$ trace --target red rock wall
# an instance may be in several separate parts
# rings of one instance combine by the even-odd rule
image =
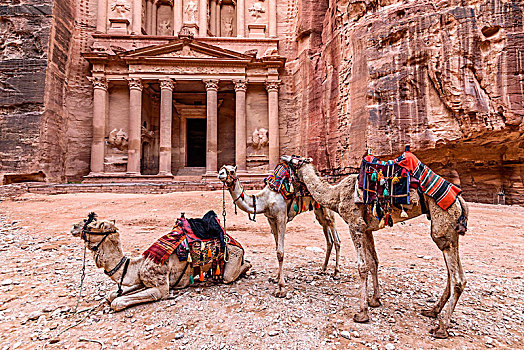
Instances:
[[[38,150],[40,139],[40,125],[44,108],[44,92],[47,60],[48,44],[51,27],[52,1],[0,1],[0,179],[3,173],[19,172],[17,173],[31,172],[39,170],[38,155]]]
[[[322,41],[319,46],[311,46],[309,57],[301,58],[304,52],[296,54],[300,63],[292,62],[288,69],[301,77],[295,81],[299,125],[295,140],[286,145],[289,151],[299,151],[314,157],[319,168],[327,174],[340,175],[355,171],[365,150],[370,147],[377,156],[395,157],[408,143],[421,160],[449,178],[461,182],[466,199],[492,203],[495,195],[504,187],[507,203],[524,204],[524,141],[523,137],[524,43],[522,16],[523,4],[519,1],[418,1],[406,3],[394,1],[349,1],[330,2],[323,21]]]

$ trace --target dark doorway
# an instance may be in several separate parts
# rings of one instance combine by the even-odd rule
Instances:
[[[187,119],[187,125],[186,123],[187,133],[187,167],[206,167],[206,119],[200,118],[202,119]]]

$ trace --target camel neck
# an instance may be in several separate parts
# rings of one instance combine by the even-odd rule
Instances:
[[[239,209],[245,212],[252,214],[255,212],[255,208],[253,203],[255,199],[256,204],[256,213],[260,213],[264,212],[265,208],[265,203],[260,200],[259,194],[253,195],[248,195],[244,190],[239,180],[237,180],[232,188],[229,189],[230,194],[235,202]]]
[[[97,267],[103,268],[105,272],[108,272],[115,268],[122,260],[124,256],[121,246],[120,242],[117,238],[113,237],[108,237],[100,246],[95,254],[95,262],[97,265]],[[123,270],[123,265],[109,277],[116,282],[120,282],[122,276]]]
[[[330,184],[325,180],[319,177],[316,170],[312,164],[304,164],[297,170],[297,174],[301,181],[306,184],[307,188],[317,202],[323,206],[338,212],[338,207],[339,185],[334,186]]]

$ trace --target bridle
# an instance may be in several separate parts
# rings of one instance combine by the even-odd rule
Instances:
[[[233,204],[235,205],[235,216],[237,213],[237,206],[236,204],[239,199],[245,200],[245,191],[242,185],[239,181],[238,177],[233,174],[225,167],[223,167],[226,173],[226,178],[224,182],[225,186],[227,186],[228,190],[232,191],[234,188],[237,182],[238,182],[241,190],[241,192],[239,196],[233,200]],[[250,221],[252,221],[256,222],[256,196],[252,195],[253,200],[253,204],[254,210],[253,218],[251,218],[251,216],[248,212],[248,217]]]
[[[109,231],[99,232],[93,231],[88,228],[88,225],[94,221],[96,221],[96,214],[93,212],[88,215],[88,218],[85,223],[81,231],[81,238],[87,243],[87,247],[96,254],[95,259],[97,262],[99,251],[98,253],[99,248],[106,238],[113,234],[119,231],[115,228]],[[104,273],[110,277],[114,275],[123,265],[124,269],[119,283],[118,284],[118,290],[117,294],[120,295],[122,294],[122,290],[121,286],[128,269],[130,259],[124,255],[114,268],[108,271],[104,269]],[[89,238],[91,235],[98,236],[103,236],[102,238],[95,246],[91,247]]]

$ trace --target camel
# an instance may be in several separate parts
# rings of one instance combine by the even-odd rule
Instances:
[[[292,208],[292,200],[286,200],[281,194],[274,191],[266,185],[259,193],[251,196],[244,196],[244,190],[242,185],[236,174],[237,166],[223,165],[219,172],[218,177],[226,186],[234,202],[241,210],[251,214],[263,213],[266,217],[268,221],[275,240],[277,257],[279,265],[278,276],[277,275],[278,286],[274,296],[281,297],[286,297],[285,279],[283,272],[284,250],[284,238],[287,223],[293,220],[297,214]],[[322,227],[325,236],[327,249],[322,271],[326,271],[333,245],[335,245],[336,257],[334,276],[336,278],[340,272],[339,263],[340,239],[335,226],[335,216],[334,212],[322,207],[316,208],[316,203],[311,196],[303,197],[306,207],[313,207],[316,218]]]
[[[114,221],[101,220],[101,221],[88,219],[74,225],[71,232],[74,237],[81,237],[84,241],[87,248],[92,251],[96,266],[103,269],[110,278],[119,285],[119,291],[110,292],[107,297],[113,311],[119,311],[137,304],[165,299],[169,296],[169,289],[183,289],[190,285],[191,267],[187,268],[188,262],[179,260],[177,254],[171,254],[167,261],[161,265],[156,263],[151,259],[143,256],[126,258],[122,250],[119,233]],[[231,283],[250,268],[251,264],[243,259],[244,252],[241,248],[226,243],[229,260],[225,262],[223,274],[223,283]],[[203,267],[204,274],[211,268],[211,263]]]
[[[358,175],[349,175],[336,185],[331,185],[319,176],[310,158],[283,156],[282,160],[287,161],[300,180],[304,182],[315,200],[322,205],[340,214],[348,225],[350,234],[356,249],[358,270],[360,279],[360,289],[359,312],[354,315],[354,322],[369,322],[368,306],[377,307],[381,305],[380,298],[378,276],[378,260],[374,245],[373,232],[379,229],[379,222],[367,209],[367,205],[355,203],[355,190],[358,180]],[[437,338],[447,338],[450,321],[453,312],[458,300],[466,285],[466,281],[459,257],[459,234],[464,234],[466,230],[466,221],[459,223],[459,218],[467,220],[468,208],[464,199],[459,195],[457,199],[447,211],[439,207],[431,197],[424,195],[431,220],[431,237],[443,254],[447,269],[448,277],[446,287],[439,301],[430,309],[422,311],[422,315],[433,318],[438,318],[438,325],[430,330],[431,334]],[[413,203],[406,214],[402,218],[400,209],[394,208],[392,215],[394,224],[422,215],[420,201]],[[368,301],[368,290],[367,281],[369,272],[371,273],[373,288],[373,296]],[[414,189],[409,198],[419,198]],[[440,314],[448,300],[448,306],[444,313]]]

